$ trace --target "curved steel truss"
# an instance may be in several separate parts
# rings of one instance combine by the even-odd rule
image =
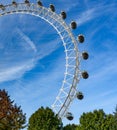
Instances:
[[[79,52],[77,46],[77,41],[73,35],[71,31],[71,29],[62,18],[61,15],[57,14],[49,9],[43,6],[41,6],[35,3],[27,3],[29,4],[23,3],[17,3],[17,5],[10,4],[8,5],[3,6],[2,4],[0,7],[0,16],[12,14],[19,13],[28,14],[33,15],[39,17],[47,22],[51,25],[52,25],[59,35],[63,43],[64,48],[66,57],[66,67],[64,77],[64,81],[63,79],[62,85],[58,94],[56,98],[54,103],[52,105],[52,109],[57,113],[59,118],[63,118],[66,114],[67,111],[70,104],[76,96],[76,87],[81,77],[81,73],[79,69],[79,56],[80,58]]]

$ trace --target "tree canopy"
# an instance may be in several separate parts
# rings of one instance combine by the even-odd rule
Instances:
[[[73,124],[69,124],[65,126],[64,125],[63,130],[76,130],[77,126],[78,125]]]
[[[111,114],[107,114],[102,110],[104,109],[99,109],[101,110],[95,110],[92,112],[83,113],[80,118],[80,124],[78,126],[76,130],[116,130],[117,122],[116,118],[115,117],[116,113],[115,111],[115,115]]]
[[[82,114],[79,120],[79,124],[75,125],[76,124],[69,124],[63,127],[62,128],[62,123],[60,119],[57,118],[57,114],[56,116],[53,111],[49,108],[44,108],[42,107],[40,108],[30,117],[29,122],[28,130],[117,130],[117,105],[116,108],[113,114],[106,114],[103,109],[95,110],[92,112],[87,112]]]
[[[47,108],[42,107],[40,108],[33,114],[31,116],[29,119],[29,121],[28,130],[61,130],[62,125],[61,120],[62,119],[58,119],[57,115],[54,114],[54,113],[50,108],[46,107]]]
[[[14,105],[14,101],[11,101],[10,97],[6,91],[7,90],[0,90],[0,130],[20,130],[20,129],[25,127],[26,119],[25,113],[24,115],[23,113],[20,106],[18,107],[15,103]]]
[[[114,112],[113,111],[114,118],[112,130],[117,130],[117,104]]]

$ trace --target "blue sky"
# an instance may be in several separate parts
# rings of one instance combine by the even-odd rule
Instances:
[[[22,106],[23,111],[27,114],[27,118],[36,110],[41,106],[51,106],[55,99],[61,86],[64,77],[65,65],[65,55],[63,46],[60,38],[55,30],[50,25],[39,18],[28,15],[19,14],[15,15],[12,15],[0,17],[0,89],[6,89],[17,104]],[[90,58],[86,61],[82,61],[80,66],[81,70],[87,70],[90,76],[87,80],[81,79],[80,83],[77,85],[78,89],[84,93],[84,100],[80,101],[76,99],[74,101],[71,105],[70,110],[74,116],[74,120],[70,122],[66,119],[63,119],[64,124],[71,123],[78,123],[79,118],[82,113],[92,111],[95,109],[103,109],[107,113],[112,113],[117,103],[117,61],[117,52],[116,54],[117,46],[116,44],[117,40],[117,13],[117,1],[115,0],[108,1],[96,0],[95,1],[91,0],[60,0],[56,1],[52,0],[42,0],[44,6],[48,7],[50,3],[54,4],[56,8],[56,12],[59,14],[61,10],[65,10],[67,14],[67,19],[64,21],[69,25],[72,20],[76,21],[78,26],[76,30],[73,30],[73,34],[77,37],[81,33],[85,35],[85,40],[84,44],[78,44],[78,47],[81,52],[85,50],[89,52]],[[11,2],[10,0],[2,1],[3,4],[7,4]],[[31,0],[31,2],[35,2],[37,0]],[[21,0],[17,1],[21,3]]]

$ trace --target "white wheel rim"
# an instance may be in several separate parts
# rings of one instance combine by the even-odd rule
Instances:
[[[28,14],[33,15],[39,17],[47,22],[51,25],[52,25],[59,35],[61,39],[65,50],[66,62],[66,67],[65,71],[64,78],[62,85],[56,98],[54,103],[52,104],[52,108],[55,113],[58,114],[59,119],[60,118],[62,118],[65,116],[71,102],[72,102],[76,95],[76,87],[78,82],[79,82],[81,75],[81,73],[79,69],[79,53],[77,45],[77,41],[73,35],[70,28],[65,22],[60,15],[59,15],[54,12],[53,12],[48,8],[32,3],[29,4],[31,5],[28,5],[24,3],[17,3],[17,6],[15,6],[12,4],[11,4],[4,6],[4,9],[0,9],[0,16],[1,16],[18,13]]]

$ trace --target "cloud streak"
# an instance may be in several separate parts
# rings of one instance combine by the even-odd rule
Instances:
[[[114,11],[116,10],[116,4],[113,4],[113,3],[109,5],[103,5],[103,3],[102,3],[96,7],[91,7],[80,13],[79,18],[78,16],[77,22],[79,26],[86,23],[87,22],[92,20],[97,17],[104,16],[102,15],[107,15],[109,12],[110,14],[114,12],[115,13]]]
[[[12,46],[10,46],[11,50],[8,49],[7,52],[10,56],[7,57],[8,61],[4,55],[5,59],[5,60],[2,61],[2,57],[1,60],[0,79],[0,81],[1,83],[7,81],[16,80],[22,77],[23,77],[23,75],[29,71],[31,71],[36,65],[38,61],[38,65],[40,60],[49,55],[61,46],[60,41],[58,38],[43,44],[39,45],[36,47],[35,43],[32,42],[29,37],[24,34],[21,30],[17,28],[14,32],[15,33],[12,33],[17,35],[19,40],[21,40],[21,43],[20,48],[17,47],[13,54],[12,51],[13,51]],[[22,50],[22,48],[25,48],[21,54],[20,54],[19,50]],[[33,49],[34,54],[31,55],[30,52],[31,54]],[[8,62],[10,62],[9,66],[8,63]],[[29,57],[26,56],[29,55]],[[15,53],[16,51],[16,55]],[[18,55],[18,59],[17,57]],[[33,55],[35,56],[32,56]]]
[[[37,49],[35,45],[31,39],[19,29],[17,27],[16,31],[19,35],[25,42],[23,43],[26,44],[27,43],[34,51],[36,54],[37,50]],[[24,46],[25,46],[25,45],[24,44]]]
[[[8,68],[4,68],[4,70],[1,70],[0,73],[0,82],[10,81],[11,80],[15,80],[22,77],[25,73],[26,72],[33,68],[34,66],[33,60],[29,60],[31,61],[24,62],[19,66],[14,66],[9,68],[8,66]]]

